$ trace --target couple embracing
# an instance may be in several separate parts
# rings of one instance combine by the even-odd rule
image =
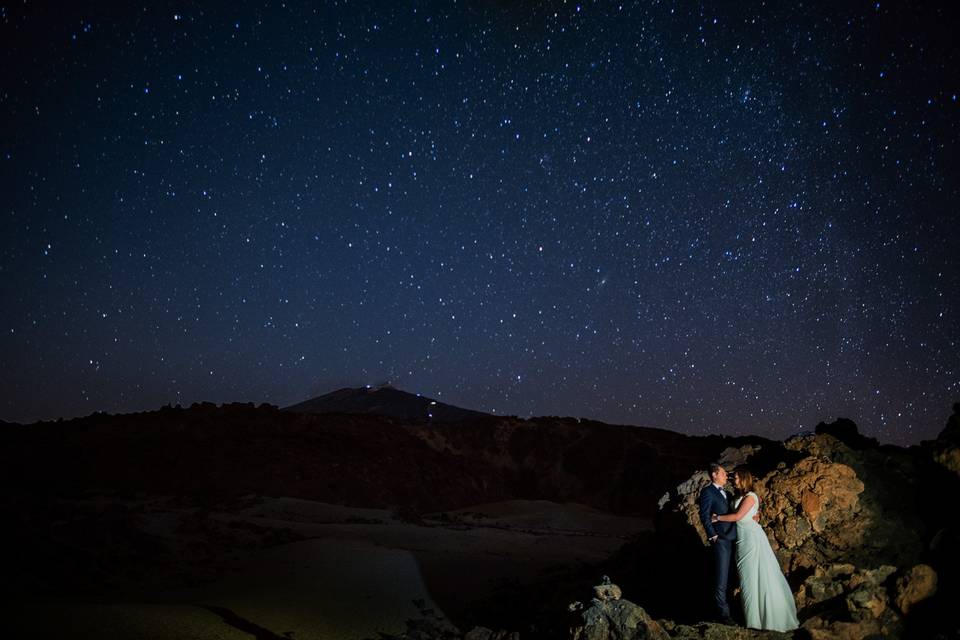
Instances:
[[[795,601],[764,531],[755,518],[759,507],[759,498],[753,490],[754,479],[749,470],[742,466],[735,469],[733,480],[738,496],[733,504],[724,488],[727,481],[727,472],[720,464],[711,464],[708,470],[711,482],[701,492],[699,498],[699,515],[711,545],[714,564],[714,596],[718,615],[724,623],[733,624],[727,599],[727,587],[734,542],[736,546],[736,565],[740,579],[741,595],[747,628],[786,631],[798,628]]]

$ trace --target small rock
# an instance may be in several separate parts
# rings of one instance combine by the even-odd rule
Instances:
[[[620,600],[622,596],[622,591],[616,584],[602,584],[594,587],[595,599],[601,601],[613,601]]]
[[[848,608],[852,617],[856,620],[875,618],[879,618],[887,608],[888,599],[885,590],[877,586],[871,585],[863,585],[850,593],[846,600]]]

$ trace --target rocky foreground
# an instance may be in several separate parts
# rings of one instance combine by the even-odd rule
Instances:
[[[761,522],[794,590],[802,627],[800,637],[823,638],[914,637],[950,636],[960,630],[960,622],[948,615],[949,603],[956,601],[960,532],[953,502],[960,486],[957,470],[939,462],[957,452],[956,424],[960,416],[956,412],[938,441],[907,449],[881,445],[858,434],[854,423],[844,420],[818,426],[815,434],[793,437],[771,452],[755,447],[728,448],[721,458],[729,467],[744,463],[757,469],[760,480],[758,490],[762,501]],[[694,501],[707,480],[699,473],[680,486],[664,505],[663,527],[689,527],[705,540]]]
[[[522,636],[569,637],[575,640],[809,638],[817,640],[883,638],[960,638],[960,520],[956,504],[960,489],[960,403],[937,440],[907,449],[882,445],[859,434],[854,423],[844,420],[818,426],[814,434],[796,436],[784,442],[730,447],[719,458],[728,468],[747,463],[756,473],[762,502],[761,521],[796,597],[801,628],[792,633],[765,632],[708,622],[709,612],[703,608],[709,581],[706,536],[699,522],[695,498],[709,479],[699,470],[661,498],[656,532],[625,546],[612,560],[594,570],[593,579],[602,571],[619,578],[620,585],[597,585],[588,603],[572,602],[561,615],[560,601],[564,595],[590,596],[585,576],[573,576],[566,585],[539,585],[531,591],[514,593],[514,630],[527,623],[522,631],[498,630],[480,626],[465,634],[416,620],[403,639],[513,640]]]
[[[655,517],[655,531],[640,531],[610,559],[598,565],[573,566],[532,584],[507,584],[487,601],[472,603],[454,627],[447,618],[426,615],[410,621],[405,640],[504,640],[571,637],[577,640],[648,638],[959,638],[960,566],[960,404],[937,440],[908,448],[882,445],[859,434],[853,422],[841,420],[780,443],[757,438],[694,438],[661,430],[615,426],[566,418],[480,418],[471,422],[441,424],[372,415],[314,415],[285,412],[270,406],[204,404],[122,416],[99,414],[67,422],[4,426],[0,433],[0,502],[9,519],[1,533],[7,554],[4,597],[84,596],[108,589],[127,591],[151,581],[169,587],[203,580],[219,553],[284,546],[310,535],[268,524],[222,522],[212,512],[240,513],[252,495],[285,497],[332,504],[384,509],[413,527],[427,527],[422,516],[482,503],[517,499],[580,503],[606,512]],[[707,479],[702,468],[716,458],[730,467],[746,462],[759,480],[762,523],[796,597],[801,628],[792,634],[772,634],[709,622],[709,550],[693,503]],[[153,530],[143,524],[169,513],[169,527]],[[611,577],[617,590],[593,591],[603,574]],[[164,505],[160,516],[146,512],[133,503]]]

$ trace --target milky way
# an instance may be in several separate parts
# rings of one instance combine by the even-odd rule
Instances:
[[[250,401],[287,405],[339,387],[386,383],[469,408],[514,415],[571,415],[693,433],[753,433],[780,438],[844,415],[881,441],[908,443],[936,436],[960,395],[957,210],[960,197],[956,9],[869,4],[652,2],[639,4],[475,2],[397,3],[190,3],[106,10],[104,3],[58,9],[17,2],[1,8],[0,217],[0,417],[11,422],[155,408],[167,403]]]

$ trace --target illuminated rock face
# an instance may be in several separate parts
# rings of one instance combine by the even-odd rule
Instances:
[[[839,557],[846,551],[863,545],[871,515],[864,512],[860,498],[865,486],[851,468],[843,464],[830,462],[827,458],[810,456],[788,469],[775,471],[764,479],[762,493],[764,522],[781,562],[791,571],[803,568],[810,568]]]
[[[782,462],[755,464],[765,452],[761,448],[743,447],[725,451],[720,460],[729,470],[745,461],[748,467],[764,466],[757,474],[756,490],[761,498],[761,523],[795,592],[801,625],[812,638],[908,637],[928,627],[922,616],[942,615],[929,613],[938,589],[938,572],[956,565],[958,528],[950,497],[960,488],[955,477],[932,462],[956,449],[948,436],[909,450],[881,445],[858,435],[852,422],[844,421],[818,427],[817,433],[798,436],[774,447]],[[659,522],[675,528],[680,520],[705,540],[696,507],[696,496],[707,481],[705,473],[699,470],[662,501],[663,516]],[[949,436],[957,417],[956,412],[944,433]],[[936,567],[920,560],[926,557],[937,558]]]

